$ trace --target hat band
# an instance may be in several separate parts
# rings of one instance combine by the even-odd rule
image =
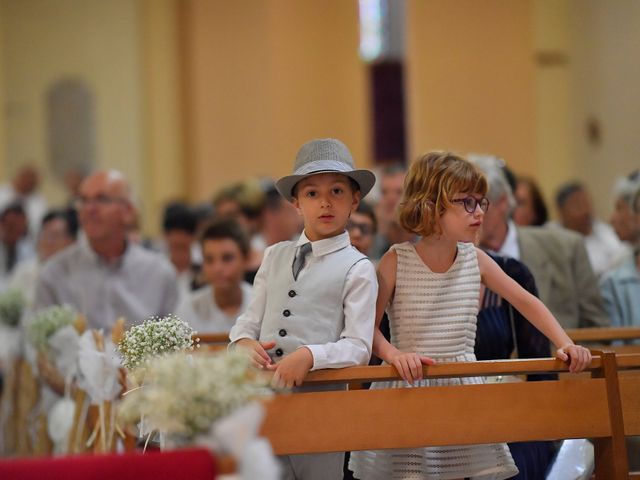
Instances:
[[[303,165],[297,169],[294,173],[294,175],[304,175],[315,172],[322,171],[327,171],[348,172],[353,171],[353,168],[343,162],[334,160],[316,160]]]

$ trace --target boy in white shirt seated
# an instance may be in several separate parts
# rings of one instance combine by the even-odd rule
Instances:
[[[176,312],[181,319],[187,322],[197,333],[227,333],[233,326],[238,316],[246,310],[251,300],[251,285],[243,280],[249,253],[249,241],[244,231],[236,221],[223,219],[212,223],[205,228],[201,236],[201,245],[203,256],[203,273],[208,285],[190,294],[182,300]]]
[[[231,343],[246,348],[255,366],[274,370],[273,384],[277,387],[292,387],[300,385],[310,370],[366,365],[370,359],[378,285],[374,265],[352,245],[345,227],[351,214],[375,183],[375,176],[368,170],[355,170],[350,152],[344,144],[332,138],[310,141],[301,147],[296,158],[293,175],[281,178],[276,184],[279,192],[297,208],[304,221],[304,230],[297,242],[287,241],[278,243],[268,248],[254,282],[254,297],[247,311],[240,317],[230,333]],[[293,455],[282,458],[285,479],[341,479],[344,453]]]

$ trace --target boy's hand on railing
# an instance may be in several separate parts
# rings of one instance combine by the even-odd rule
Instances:
[[[247,350],[250,358],[254,366],[262,369],[272,364],[270,357],[266,351],[276,346],[274,341],[268,342],[260,342],[256,340],[247,338],[242,338],[236,342],[236,346]]]
[[[284,388],[291,388],[294,386],[301,386],[306,376],[313,366],[313,356],[311,352],[308,348],[302,347],[286,356],[277,364],[267,365],[268,370],[275,370],[271,383],[272,387],[281,389]]]
[[[410,384],[413,385],[415,380],[422,380],[422,365],[431,365],[435,363],[435,361],[429,357],[424,356],[417,353],[412,353],[399,352],[391,358],[391,364],[395,367],[402,378]]]
[[[569,364],[569,371],[573,373],[577,373],[582,371],[590,365],[592,356],[590,351],[586,348],[575,344],[569,344],[564,346],[556,351],[556,357],[564,362]]]

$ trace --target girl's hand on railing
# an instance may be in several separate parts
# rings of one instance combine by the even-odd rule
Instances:
[[[421,380],[423,376],[422,373],[422,365],[431,365],[435,363],[434,359],[412,352],[399,352],[391,358],[389,363],[390,363],[395,367],[402,378],[412,386],[416,380]]]
[[[569,371],[573,373],[577,373],[582,371],[590,365],[592,356],[590,351],[586,348],[575,344],[569,344],[564,346],[556,351],[556,357],[569,364]]]

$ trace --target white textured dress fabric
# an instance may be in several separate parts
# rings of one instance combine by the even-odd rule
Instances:
[[[387,311],[389,318],[392,343],[401,351],[416,352],[432,357],[438,362],[475,361],[474,349],[476,329],[476,321],[479,305],[480,277],[475,248],[472,244],[459,243],[456,260],[446,273],[434,273],[425,265],[412,244],[404,243],[392,247],[397,253],[396,284],[394,298]],[[369,451],[352,452],[349,467],[358,479],[452,479],[467,478],[487,480],[499,480],[515,476],[518,472],[506,444],[489,444],[485,445],[429,447],[414,449]],[[419,386],[437,386],[463,384],[482,384],[482,377],[423,380],[419,382]],[[373,383],[372,389],[409,387],[404,381]]]

